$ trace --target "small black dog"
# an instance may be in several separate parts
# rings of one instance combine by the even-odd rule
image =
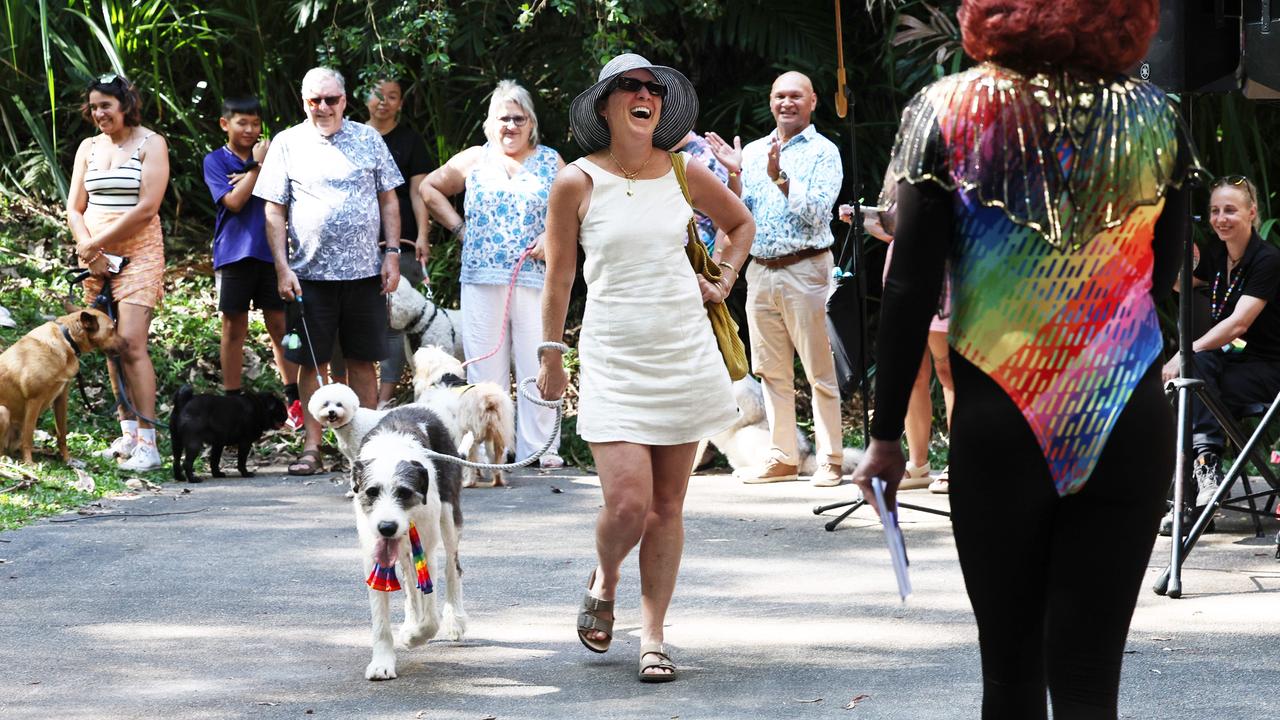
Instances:
[[[173,474],[176,481],[200,482],[193,470],[194,461],[204,446],[210,446],[209,461],[212,478],[226,477],[220,468],[223,446],[236,445],[238,449],[237,466],[241,477],[254,476],[245,466],[253,444],[268,430],[281,427],[286,419],[286,409],[282,400],[270,394],[256,393],[229,396],[213,395],[195,395],[190,385],[183,385],[175,395],[170,425],[173,456]]]

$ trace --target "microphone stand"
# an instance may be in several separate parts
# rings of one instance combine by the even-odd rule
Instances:
[[[839,86],[837,108],[847,104],[849,128],[852,179],[851,184],[854,210],[837,266],[843,276],[846,259],[850,261],[851,273],[856,283],[856,297],[852,311],[859,315],[858,387],[862,410],[862,431],[864,447],[869,447],[869,395],[867,387],[867,343],[866,282],[864,262],[863,219],[860,203],[861,189],[859,178],[854,94],[844,82],[843,56],[841,48],[838,74]],[[812,512],[817,516],[833,509],[844,507],[844,512],[824,525],[825,530],[834,531],[846,518],[866,504],[866,499],[861,496],[854,500],[838,502],[814,507]],[[897,506],[923,512],[950,517],[947,511],[900,502]],[[840,29],[839,14],[839,0],[837,0],[837,33]]]

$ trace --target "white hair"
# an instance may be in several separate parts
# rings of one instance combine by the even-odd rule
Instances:
[[[536,146],[539,142],[539,134],[537,117],[533,107],[532,97],[526,89],[513,80],[507,79],[498,83],[490,98],[488,113],[483,125],[485,134],[489,141],[496,144],[499,136],[500,123],[495,119],[504,108],[505,103],[512,102],[519,106],[523,112],[527,115],[530,126],[530,146]]]
[[[313,87],[327,78],[333,78],[345,95],[345,80],[341,73],[334,69],[321,66],[312,68],[305,74],[301,84],[301,94],[305,96],[309,87]]]

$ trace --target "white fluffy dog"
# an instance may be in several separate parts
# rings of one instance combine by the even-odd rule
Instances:
[[[354,466],[355,492],[353,503],[366,577],[373,571],[375,563],[384,568],[398,567],[398,581],[405,593],[405,618],[398,638],[406,648],[421,645],[439,633],[451,640],[460,640],[465,633],[467,620],[462,598],[461,571],[458,549],[462,522],[459,466],[430,459],[425,448],[440,453],[457,454],[451,436],[439,418],[425,407],[405,406],[396,410],[377,425],[365,439]],[[379,680],[397,678],[395,649],[391,628],[389,592],[368,589],[372,620],[372,658],[365,671],[366,679]],[[418,534],[429,582],[438,582],[437,550],[442,541],[444,546],[445,603],[442,618],[438,616],[434,592],[419,589],[410,536],[410,524]]]
[[[444,414],[453,413],[459,434],[455,436],[461,455],[474,462],[504,463],[509,448],[514,447],[514,405],[509,393],[493,382],[468,384],[463,380],[464,372],[461,363],[441,348],[427,345],[417,350],[413,356],[415,402],[428,405]],[[478,471],[465,469],[463,487],[476,487]],[[506,485],[502,471],[494,470],[491,475],[491,486]],[[487,458],[482,456],[487,448]]]
[[[736,476],[747,476],[760,470],[770,459],[772,441],[765,410],[762,385],[755,377],[748,375],[733,383],[733,392],[740,411],[737,422],[729,428],[710,438],[709,442],[725,455]],[[813,453],[813,445],[797,427],[797,447],[800,458],[799,475],[811,475],[816,468],[817,460]],[[854,448],[844,448],[842,452],[842,472],[848,474],[853,472],[861,458],[862,451]],[[705,445],[700,445],[695,458],[701,458]]]
[[[388,324],[393,329],[403,331],[411,355],[424,345],[434,345],[443,348],[459,361],[465,357],[460,329],[462,325],[462,311],[441,308],[429,300],[407,282],[401,282],[389,296],[388,313]]]
[[[363,439],[389,411],[364,408],[360,406],[358,398],[350,387],[340,383],[331,383],[316,389],[308,403],[308,410],[321,426],[332,430],[337,440],[339,449],[351,464],[355,462]]]

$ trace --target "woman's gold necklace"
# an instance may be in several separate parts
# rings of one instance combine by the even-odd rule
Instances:
[[[645,168],[653,155],[652,147],[644,162],[635,172],[630,172],[625,169],[609,149],[608,151],[611,158],[615,163],[627,181],[627,189],[626,193],[629,197],[634,195],[632,187],[633,182]]]

